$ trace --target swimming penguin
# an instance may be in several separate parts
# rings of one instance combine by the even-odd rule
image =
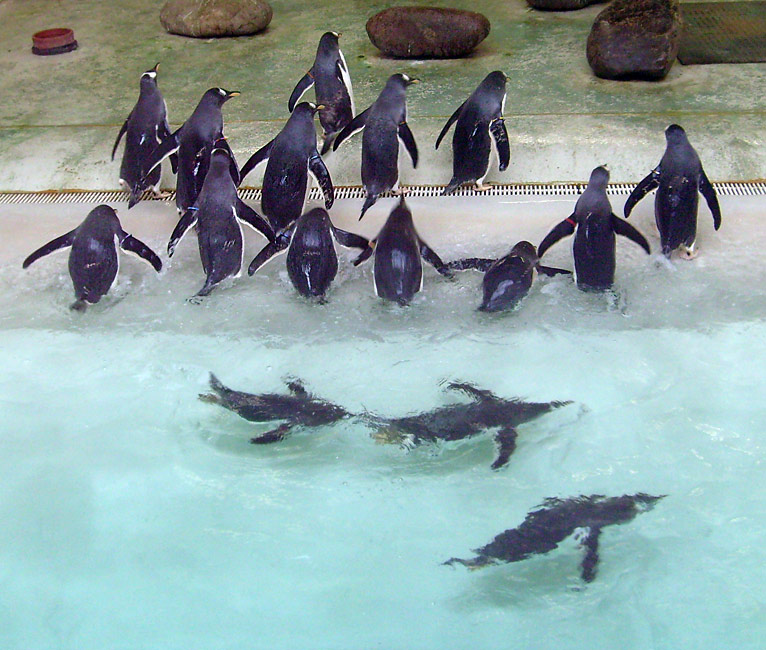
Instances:
[[[245,223],[262,234],[270,241],[274,240],[274,232],[267,221],[238,198],[236,186],[230,174],[230,152],[228,148],[221,148],[219,140],[212,152],[210,166],[195,204],[182,216],[172,234],[168,246],[168,254],[171,258],[176,246],[187,230],[196,224],[200,256],[206,276],[206,282],[195,297],[207,296],[223,279],[231,276],[238,277],[241,269],[244,250],[242,229],[240,223]]]
[[[142,74],[140,81],[140,92],[138,100],[119,131],[113,147],[111,159],[114,160],[117,148],[123,136],[125,136],[125,145],[120,170],[120,185],[125,186],[130,192],[129,209],[139,201],[144,190],[150,187],[155,195],[159,195],[159,186],[161,174],[161,166],[156,166],[151,173],[147,174],[148,162],[154,150],[160,142],[170,136],[170,130],[167,119],[167,105],[157,85],[158,62],[154,68]],[[175,153],[171,158],[173,170],[177,169],[177,157]]]
[[[379,428],[374,436],[379,442],[400,444],[404,446],[414,446],[429,442],[462,440],[496,428],[495,439],[498,450],[497,456],[490,468],[496,470],[506,465],[516,447],[517,427],[557,408],[572,403],[568,401],[557,401],[546,403],[525,402],[518,399],[505,399],[465,382],[453,382],[446,385],[448,389],[462,392],[472,399],[469,403],[454,404],[437,408],[421,414],[392,419],[385,419],[367,415],[369,423]]]
[[[567,537],[575,535],[586,550],[581,565],[582,581],[591,582],[595,579],[599,559],[598,550],[600,533],[604,527],[630,522],[639,514],[650,510],[666,495],[654,496],[643,493],[613,497],[599,495],[581,496],[567,499],[549,498],[527,515],[521,525],[497,535],[489,544],[474,550],[477,556],[470,559],[452,558],[443,563],[448,566],[458,563],[473,569],[495,564],[500,561],[509,563],[524,560],[533,555],[547,553],[555,549]]]
[[[281,441],[295,427],[316,427],[335,423],[352,415],[341,407],[321,399],[315,397],[307,391],[300,380],[293,380],[286,382],[290,395],[272,393],[254,394],[232,390],[223,385],[214,374],[210,372],[210,386],[213,392],[199,395],[201,401],[217,404],[236,413],[241,417],[252,422],[262,422],[285,421],[276,428],[266,433],[251,438],[250,442],[254,444],[267,444]]]
[[[115,210],[106,204],[95,207],[77,228],[49,242],[28,256],[23,263],[24,270],[39,258],[66,247],[71,246],[68,263],[69,272],[73,283],[76,300],[71,306],[73,310],[84,311],[88,304],[95,304],[109,291],[117,276],[119,268],[117,245],[127,252],[135,254],[147,262],[158,272],[162,269],[161,260],[149,247],[123,230]]]
[[[409,304],[415,294],[422,289],[422,266],[421,257],[434,267],[442,276],[453,278],[452,273],[433,250],[419,237],[414,226],[412,215],[402,195],[398,204],[392,211],[377,237],[370,245],[353,263],[357,265],[369,258],[374,249],[374,287],[377,296],[395,302],[403,306]]]
[[[355,111],[351,81],[346,62],[338,42],[341,33],[327,32],[320,39],[314,63],[312,67],[297,84],[289,99],[288,108],[291,113],[303,94],[313,85],[315,86],[316,101],[321,107],[318,112],[320,123],[323,129],[323,143],[320,155],[325,155],[329,150],[337,134],[352,121]]]
[[[228,91],[222,88],[212,88],[206,91],[189,119],[177,130],[156,147],[147,165],[149,173],[167,157],[177,152],[178,158],[178,172],[176,190],[176,203],[179,214],[183,214],[194,205],[208,169],[213,143],[223,138],[223,124],[222,105],[231,98],[239,95],[239,91]],[[235,183],[239,184],[239,174],[233,154],[230,159],[230,172]],[[228,145],[223,139],[223,147],[228,149]]]
[[[346,247],[353,247],[365,250],[370,246],[369,241],[363,237],[335,227],[332,223],[328,213],[322,208],[314,208],[301,216],[295,223],[280,233],[276,240],[266,245],[253,260],[249,267],[248,273],[252,276],[259,268],[275,255],[287,249],[287,271],[293,286],[303,297],[323,299],[338,271],[338,260],[333,240]]]
[[[435,148],[438,149],[441,141],[453,123],[457,122],[455,128],[452,144],[453,154],[453,177],[443,191],[443,195],[449,194],[464,183],[473,182],[479,190],[489,189],[482,183],[489,169],[492,144],[490,135],[494,138],[499,160],[499,171],[504,171],[508,166],[510,159],[510,150],[508,136],[502,114],[504,109],[508,77],[502,71],[494,71],[487,76],[470,96],[450,117],[437,138]]]
[[[540,265],[536,250],[530,242],[520,241],[506,255],[497,259],[473,258],[458,260],[449,263],[445,266],[451,270],[475,269],[484,272],[483,285],[483,300],[478,310],[488,312],[496,312],[514,309],[528,293],[534,280],[535,271],[548,275],[567,274],[572,272]]]
[[[325,197],[325,208],[330,209],[334,202],[334,191],[330,175],[316,148],[316,133],[313,118],[319,107],[313,103],[303,102],[297,105],[280,133],[271,141],[251,156],[240,171],[242,179],[259,164],[268,159],[263,181],[261,208],[264,214],[270,221],[275,231],[279,232],[293,223],[302,214],[308,191],[308,173],[314,176]]]
[[[662,253],[669,258],[673,251],[680,248],[682,257],[689,259],[696,257],[695,247],[698,204],[698,192],[702,193],[712,214],[715,231],[721,226],[721,213],[716,193],[705,173],[697,153],[691,145],[683,128],[673,123],[665,131],[667,146],[659,165],[635,187],[624,206],[624,214],[627,219],[635,204],[651,190],[658,188],[655,200],[655,219],[660,234]]]
[[[399,174],[398,169],[399,139],[403,143],[412,160],[413,167],[417,168],[418,152],[414,138],[406,120],[406,87],[419,81],[399,72],[391,76],[377,99],[369,108],[358,115],[338,135],[333,145],[334,152],[343,141],[363,129],[361,177],[367,196],[360,215],[360,221],[368,209],[374,204],[381,193],[397,189]]]
[[[575,281],[580,289],[598,291],[608,290],[613,284],[616,264],[615,255],[616,250],[615,233],[624,236],[640,246],[649,254],[650,248],[645,238],[627,222],[614,215],[605,190],[609,179],[609,171],[601,165],[593,170],[586,189],[577,201],[574,213],[551,230],[538,247],[538,254],[541,258],[550,247],[562,238],[576,232],[573,244],[574,270]]]

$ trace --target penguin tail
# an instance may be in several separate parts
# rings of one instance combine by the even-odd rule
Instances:
[[[359,219],[361,221],[365,214],[368,209],[377,201],[378,195],[376,194],[368,195],[363,205]]]
[[[82,313],[86,311],[88,303],[85,300],[79,299],[70,305],[70,309],[77,312]]]
[[[441,195],[443,196],[448,195],[455,191],[455,190],[459,188],[463,181],[460,181],[455,178],[454,177],[444,189]]]

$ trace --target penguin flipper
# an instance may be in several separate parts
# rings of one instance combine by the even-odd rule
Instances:
[[[305,398],[309,398],[310,396],[303,383],[301,379],[292,379],[285,382],[287,387],[292,394],[299,397]]]
[[[359,235],[341,229],[331,225],[332,232],[337,242],[343,246],[349,248],[358,248],[364,250],[370,247],[370,241]]]
[[[166,117],[160,124],[158,128],[157,134],[161,142],[172,134]],[[172,171],[175,175],[178,170],[178,157],[177,153],[174,153],[169,156]]]
[[[121,140],[124,134],[126,133],[129,119],[130,119],[130,114],[121,127],[119,132],[114,143],[111,156],[111,160],[114,160],[116,151]]]
[[[626,201],[624,208],[624,217],[628,218],[633,208],[646,194],[659,186],[660,167],[659,166],[653,170],[643,179],[639,183],[633,190]]]
[[[498,447],[498,456],[492,464],[491,469],[495,470],[499,469],[507,464],[511,455],[515,451],[516,445],[516,441],[518,434],[515,428],[508,426],[504,426],[495,434],[495,441]]]
[[[288,422],[283,424],[276,428],[261,435],[251,438],[250,442],[253,444],[268,444],[282,441],[292,428],[293,424]]]
[[[498,150],[499,166],[499,171],[503,171],[508,167],[510,160],[510,148],[508,136],[503,117],[499,117],[490,122],[489,130],[493,137]]]
[[[272,146],[273,146],[274,140],[272,140],[253,154],[241,169],[239,174],[240,178],[240,183],[246,177],[248,173],[254,169],[259,164],[264,161],[269,157]]]
[[[421,257],[436,269],[438,273],[450,279],[454,278],[454,274],[452,272],[444,263],[441,259],[422,239],[418,238]]]
[[[547,250],[554,244],[564,237],[574,233],[576,222],[573,214],[553,228],[546,236],[538,247],[538,257],[542,257]]]
[[[464,258],[466,259],[455,260],[446,264],[446,268],[458,271],[474,269],[485,273],[496,260],[484,258]]]
[[[699,185],[699,189],[705,199],[712,214],[714,222],[714,229],[717,230],[721,227],[721,217],[720,208],[715,190],[703,170],[701,170]]]
[[[41,257],[42,257],[58,250],[72,245],[75,236],[76,230],[73,230],[65,234],[50,241],[29,255],[23,262],[22,267],[24,269],[28,268],[31,264]]]
[[[194,207],[186,211],[182,217],[179,220],[171,235],[167,248],[169,257],[172,257],[176,246],[185,233],[197,222],[197,215],[198,209]]]
[[[615,233],[619,235],[624,236],[643,248],[647,254],[650,254],[650,248],[648,243],[644,236],[628,222],[612,214],[611,217],[612,226]]]
[[[571,275],[572,271],[562,269],[554,267],[550,267],[538,264],[537,263],[536,269],[539,273],[550,276],[553,276],[561,274],[566,274]]]
[[[166,158],[177,152],[180,146],[180,132],[183,126],[158,145],[153,151],[146,164],[146,169],[144,172],[144,179]]]
[[[587,532],[585,537],[582,542],[582,546],[586,549],[581,565],[581,577],[586,582],[591,582],[595,579],[596,573],[596,569],[599,558],[598,551],[599,538],[601,531],[601,527],[592,527]]]
[[[337,150],[341,143],[363,129],[366,123],[366,121],[370,108],[369,108],[354,117],[352,121],[345,127],[341,131],[338,135],[333,144],[333,151]]]
[[[491,391],[478,388],[472,384],[465,382],[449,382],[446,386],[447,390],[459,391],[478,401],[493,399],[499,399]]]
[[[438,137],[435,146],[435,148],[437,151],[443,138],[449,130],[452,125],[457,119],[460,113],[465,105],[464,101],[450,117],[443,128]]]
[[[408,152],[412,160],[413,168],[416,168],[418,163],[418,152],[416,143],[413,135],[406,121],[402,121],[398,127],[398,135]]]
[[[237,198],[236,207],[236,214],[237,218],[262,234],[271,242],[275,240],[275,234],[269,222],[252,208],[243,202],[241,199]]]
[[[298,82],[292,92],[288,102],[288,109],[291,114],[294,110],[295,106],[306,91],[313,86],[315,82],[312,73],[313,67]]]
[[[374,251],[376,243],[376,239],[370,241],[367,248],[356,258],[352,262],[353,266],[357,266],[364,262],[371,257]]]
[[[162,268],[162,263],[159,257],[143,242],[124,231],[120,231],[120,247],[125,251],[136,255],[151,265],[156,272],[160,272]]]
[[[292,236],[292,228],[288,231],[281,233],[261,250],[252,261],[248,268],[248,275],[251,276],[263,265],[275,255],[288,247]]]
[[[329,210],[332,206],[334,202],[334,191],[331,178],[328,170],[324,162],[318,152],[314,150],[308,161],[309,170],[317,181],[321,189],[325,199],[325,207]]]

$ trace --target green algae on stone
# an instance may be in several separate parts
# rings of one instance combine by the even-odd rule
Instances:
[[[160,21],[168,32],[176,34],[201,38],[250,35],[261,31],[267,27],[272,18],[273,12],[271,6],[264,0],[169,0],[163,7],[160,14]]]

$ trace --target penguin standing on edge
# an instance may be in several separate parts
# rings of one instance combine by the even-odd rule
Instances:
[[[540,259],[550,247],[562,238],[576,232],[572,248],[575,268],[574,274],[578,288],[587,291],[604,291],[610,289],[613,283],[616,264],[616,234],[624,236],[640,246],[649,254],[650,248],[645,238],[627,222],[614,215],[605,190],[609,179],[609,171],[603,166],[599,166],[592,171],[586,190],[578,199],[573,214],[552,229],[537,248]]]
[[[453,154],[453,177],[444,190],[443,195],[449,194],[464,183],[473,182],[478,190],[485,190],[489,188],[482,183],[489,170],[493,138],[496,146],[499,162],[499,171],[504,171],[508,166],[510,159],[510,150],[508,136],[503,118],[503,113],[506,96],[506,85],[508,78],[502,71],[494,71],[487,76],[470,96],[450,117],[438,137],[435,146],[436,150],[453,123],[457,122],[455,128],[452,144]]]
[[[669,258],[674,250],[681,249],[682,258],[693,259],[697,254],[695,249],[698,206],[698,192],[702,193],[712,214],[715,231],[721,226],[721,215],[716,193],[705,173],[697,153],[691,145],[683,128],[672,123],[665,131],[667,146],[659,165],[635,187],[624,206],[624,216],[628,218],[634,206],[650,191],[658,187],[655,202],[655,218],[661,240],[662,253]]]
[[[159,187],[161,175],[161,166],[156,166],[151,173],[147,173],[148,163],[157,145],[171,135],[167,117],[167,105],[157,85],[157,75],[160,63],[157,63],[152,69],[143,73],[140,79],[140,92],[138,100],[119,131],[113,147],[111,159],[114,160],[117,148],[123,136],[125,136],[125,145],[120,170],[120,185],[130,190],[129,209],[139,201],[144,190],[150,187],[155,195],[159,195]],[[177,167],[177,158],[175,154],[170,158],[174,173]]]
[[[148,174],[166,158],[177,152],[178,158],[178,172],[176,188],[176,203],[179,214],[183,214],[194,205],[208,169],[213,143],[223,138],[223,124],[222,105],[231,98],[239,95],[239,91],[228,91],[222,88],[212,88],[206,91],[189,119],[176,131],[165,139],[156,148],[147,164]],[[239,172],[232,154],[230,161],[230,172],[235,183],[239,184]],[[223,147],[228,149],[228,144],[223,140]]]
[[[259,232],[270,241],[274,241],[274,233],[268,222],[240,199],[237,194],[237,188],[230,174],[231,155],[228,147],[221,147],[222,141],[217,141],[212,153],[209,169],[196,202],[180,219],[171,236],[168,246],[168,254],[171,258],[176,246],[187,230],[196,224],[200,256],[206,276],[205,284],[194,297],[208,296],[216,285],[229,276],[238,277],[241,270],[244,251],[244,239],[240,222],[245,223]]]
[[[338,261],[333,239],[343,246],[367,250],[370,244],[366,238],[335,227],[332,223],[328,213],[323,208],[314,208],[301,216],[294,224],[282,231],[276,240],[266,245],[253,260],[249,267],[248,273],[252,276],[258,269],[275,255],[287,249],[287,271],[293,286],[303,297],[316,298],[323,303],[325,295],[337,273]]]
[[[328,152],[337,134],[352,121],[355,111],[351,81],[347,65],[339,44],[340,33],[326,32],[320,40],[313,66],[296,85],[289,99],[288,108],[291,113],[304,93],[313,85],[315,86],[316,101],[321,107],[318,112],[320,123],[323,129],[323,144],[320,154],[324,155]]]
[[[325,207],[329,210],[334,202],[334,191],[330,175],[316,148],[317,143],[314,122],[314,116],[321,107],[309,102],[303,102],[297,105],[280,133],[271,141],[253,154],[241,169],[241,180],[259,164],[268,159],[263,181],[261,208],[277,234],[301,217],[308,192],[308,178],[309,172],[315,177],[325,197]]]
[[[68,263],[69,272],[73,283],[76,300],[71,306],[73,310],[84,311],[88,304],[95,304],[108,292],[117,277],[119,266],[117,246],[128,252],[136,255],[148,263],[159,273],[162,268],[161,260],[148,246],[123,230],[115,210],[108,205],[102,204],[93,209],[77,228],[49,242],[32,253],[23,261],[23,269],[27,268],[39,258],[66,247],[71,246]]]
[[[408,86],[419,81],[400,72],[391,76],[376,101],[367,109],[355,117],[349,125],[345,127],[337,137],[333,145],[333,152],[345,140],[363,128],[361,177],[367,196],[360,215],[360,220],[377,199],[380,194],[390,190],[397,190],[399,177],[398,167],[399,139],[403,143],[412,160],[413,168],[417,168],[418,152],[414,137],[406,121],[406,90]]]
[[[369,258],[374,249],[374,286],[376,295],[404,306],[410,303],[416,293],[422,289],[422,266],[421,257],[434,267],[442,276],[453,278],[452,273],[433,250],[420,238],[415,228],[412,215],[402,195],[397,206],[393,209],[377,237],[370,245],[353,263],[357,265]]]
[[[483,299],[478,311],[497,312],[514,309],[530,291],[536,271],[547,275],[568,274],[572,272],[560,269],[542,266],[534,246],[529,241],[522,241],[515,244],[508,254],[497,259],[469,258],[450,262],[445,266],[451,270],[461,270],[474,269],[484,272],[483,283]]]

